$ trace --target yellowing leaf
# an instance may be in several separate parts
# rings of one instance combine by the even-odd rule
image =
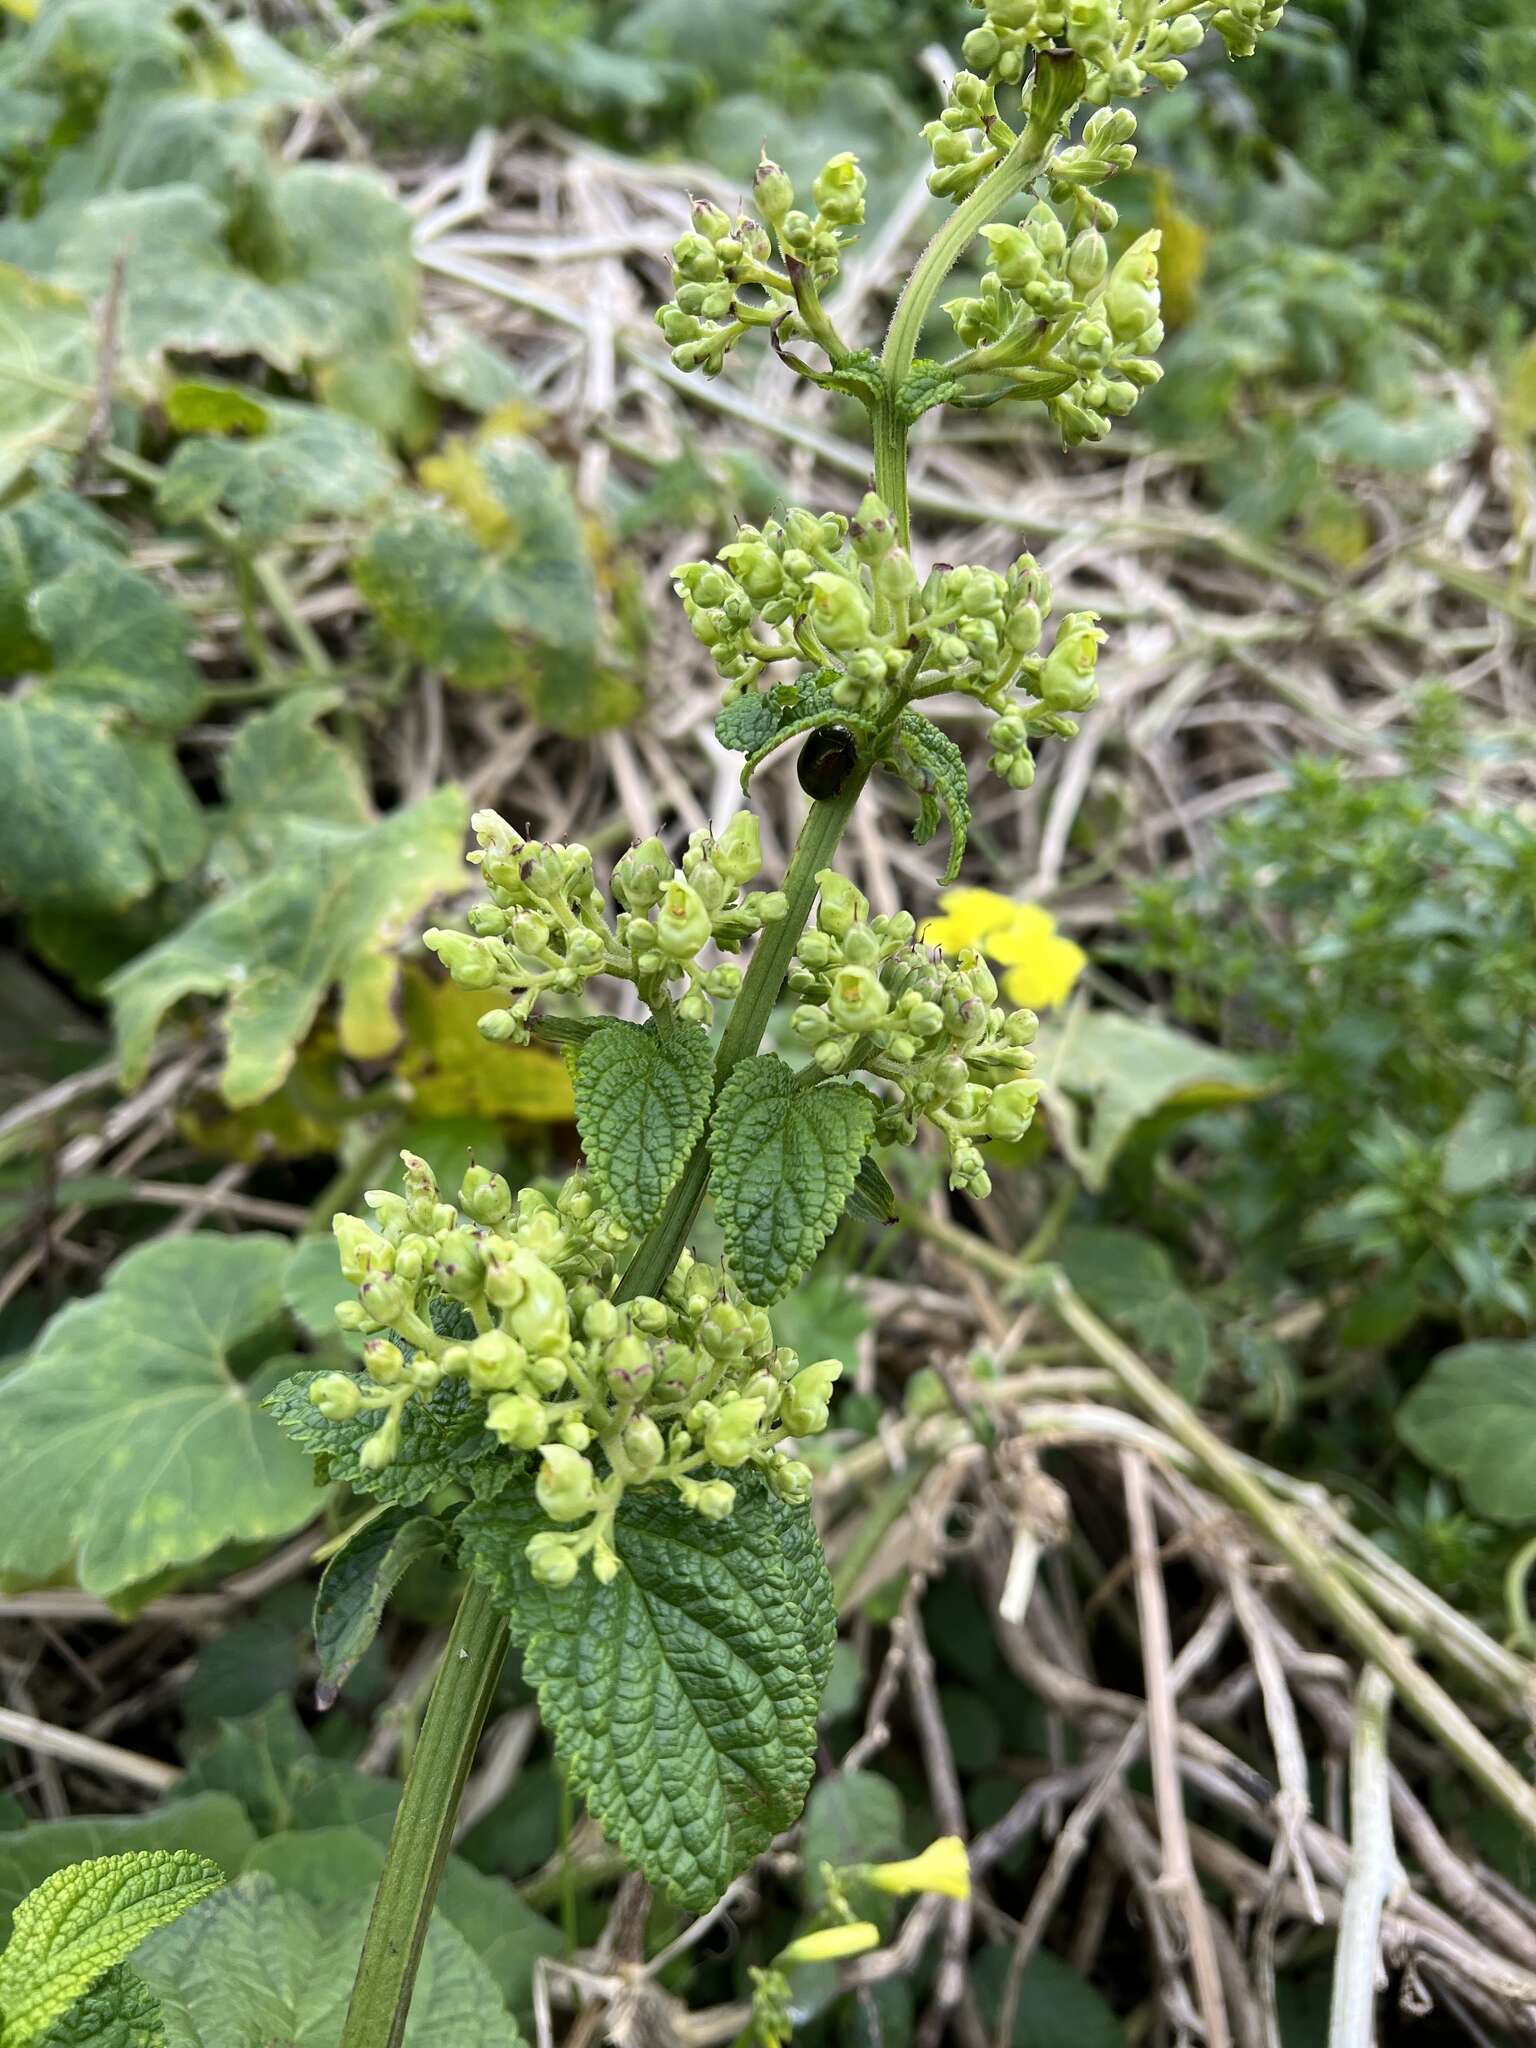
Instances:
[[[109,980],[125,1080],[132,1087],[145,1069],[159,1022],[174,1005],[194,993],[223,1000],[227,1046],[220,1088],[235,1107],[262,1101],[281,1085],[332,984],[342,983],[341,1044],[356,1057],[383,1057],[400,1041],[392,1003],[398,971],[394,951],[432,899],[456,887],[462,878],[464,798],[452,784],[369,827],[348,828],[295,819],[281,839],[269,870],[208,907]]]
[[[571,1076],[562,1058],[541,1048],[491,1044],[480,1035],[476,1019],[489,1010],[504,1006],[504,998],[495,992],[471,993],[413,970],[405,977],[404,998],[407,1044],[398,1064],[398,1073],[413,1085],[413,1110],[427,1118],[476,1116],[521,1123],[568,1123],[574,1120],[575,1107]]]
[[[1200,223],[1179,208],[1174,197],[1172,181],[1164,173],[1157,176],[1153,218],[1163,234],[1158,261],[1163,317],[1170,330],[1185,325],[1195,312],[1207,262],[1209,235]]]
[[[1353,568],[1370,549],[1372,534],[1369,519],[1360,504],[1345,491],[1323,490],[1310,499],[1302,524],[1300,538],[1308,550],[1343,569]]]
[[[310,1463],[258,1411],[271,1377],[241,1380],[228,1367],[235,1346],[278,1324],[289,1243],[275,1236],[200,1234],[154,1240],[119,1259],[99,1291],[56,1312],[24,1363],[0,1382],[0,1571],[37,1582],[73,1566],[85,1589],[108,1598],[173,1566],[201,1560],[227,1542],[257,1543],[289,1534],[315,1510]]]

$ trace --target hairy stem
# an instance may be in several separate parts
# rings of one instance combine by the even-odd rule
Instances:
[[[900,412],[899,393],[912,369],[922,328],[943,280],[983,226],[995,217],[1000,207],[1040,172],[1053,140],[1031,121],[1003,158],[932,237],[916,263],[897,302],[881,355],[887,390],[873,420],[877,491],[894,516],[901,544],[910,545],[906,445],[910,422]]]
[[[472,1581],[461,1603],[435,1682],[403,1790],[362,1949],[353,1994],[339,2048],[398,2048],[403,2039],[412,1990],[461,1796],[509,1644],[506,1629],[486,1590]]]

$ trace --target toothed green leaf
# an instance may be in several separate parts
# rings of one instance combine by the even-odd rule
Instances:
[[[41,2037],[37,2048],[165,2048],[166,2038],[160,2001],[139,1976],[125,1965],[117,1965]]]
[[[926,844],[935,835],[942,817],[949,828],[949,853],[941,881],[947,885],[956,878],[964,853],[971,817],[965,758],[952,739],[922,715],[909,711],[902,714],[895,754],[886,764],[919,795],[919,814],[913,835],[918,844]]]
[[[326,1564],[315,1598],[313,1628],[320,1669],[317,1702],[322,1708],[329,1707],[377,1634],[387,1600],[412,1565],[441,1546],[444,1539],[443,1525],[434,1518],[391,1507],[364,1524]]]
[[[445,1378],[430,1396],[412,1398],[402,1412],[399,1450],[394,1460],[380,1471],[362,1469],[358,1453],[382,1419],[377,1411],[365,1411],[350,1421],[328,1421],[308,1398],[308,1388],[321,1374],[307,1370],[284,1380],[263,1404],[288,1436],[316,1457],[322,1482],[343,1482],[392,1506],[414,1506],[445,1487],[456,1487],[487,1496],[501,1490],[517,1465],[484,1426],[485,1406],[459,1378]]]
[[[112,1968],[126,1958],[146,1936],[218,1889],[225,1877],[216,1865],[190,1851],[139,1851],[70,1866],[46,1880],[16,1907],[11,1936],[0,1963],[0,2048],[29,2048]]]
[[[614,1846],[685,1907],[703,1911],[799,1812],[813,1772],[816,1716],[835,1638],[830,1586],[809,1513],[779,1502],[757,1474],[741,1473],[734,1513],[722,1523],[708,1523],[663,1491],[625,1493],[613,1532],[621,1569],[606,1587],[584,1566],[570,1586],[556,1590],[538,1584],[525,1562],[525,1543],[548,1523],[527,1488],[464,1511],[456,1524],[466,1565],[488,1588],[524,1653],[524,1675],[537,1687],[542,1715],[574,1785]]]
[[[724,1083],[709,1126],[713,1197],[731,1271],[750,1301],[766,1307],[786,1292],[815,1259],[842,1212],[873,1132],[874,1104],[862,1088],[832,1079],[809,1088],[801,1086],[793,1069],[772,1053],[738,1063]]]
[[[654,1020],[643,1025],[619,1021],[607,1022],[579,1048],[574,1083],[577,1122],[585,1155],[608,1203],[632,1229],[643,1231],[655,1221],[683,1169],[708,1116],[713,1084],[713,1052],[707,1032],[699,1025],[677,1020],[663,1036]]]

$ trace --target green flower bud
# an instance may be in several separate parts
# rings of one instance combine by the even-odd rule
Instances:
[[[372,1275],[364,1281],[359,1290],[359,1303],[375,1328],[391,1327],[414,1306],[415,1288],[393,1276]]]
[[[533,1577],[548,1588],[559,1589],[572,1583],[579,1569],[579,1557],[567,1540],[555,1531],[542,1531],[530,1538],[524,1550]]]
[[[617,1337],[622,1327],[622,1318],[618,1309],[610,1300],[603,1298],[592,1303],[582,1313],[581,1324],[583,1335],[592,1342],[607,1343]]]
[[[612,880],[614,894],[625,907],[636,913],[643,913],[659,902],[673,875],[673,864],[660,838],[652,837],[630,849],[616,864]]]
[[[865,645],[871,637],[872,624],[868,600],[862,588],[847,576],[828,571],[816,571],[807,580],[812,592],[810,620],[823,644],[833,651],[850,652]]]
[[[1103,281],[1108,269],[1108,250],[1103,235],[1095,228],[1089,228],[1074,239],[1067,260],[1067,277],[1079,294],[1091,291]]]
[[[1162,231],[1154,229],[1137,239],[1115,265],[1104,294],[1104,310],[1117,343],[1134,345],[1161,318],[1158,261]]]
[[[753,813],[740,810],[729,822],[717,841],[711,856],[711,865],[729,883],[742,886],[760,871],[763,861],[759,821]]]
[[[842,152],[830,159],[813,182],[812,195],[822,216],[834,225],[844,227],[857,225],[863,221],[866,180],[854,155],[849,152]]]
[[[626,1425],[621,1435],[621,1442],[624,1454],[641,1478],[647,1478],[664,1461],[665,1445],[659,1426],[646,1414],[636,1414]]]
[[[710,914],[694,888],[684,881],[675,879],[667,887],[661,900],[655,924],[657,944],[671,959],[685,960],[693,958],[709,940],[712,928]]]
[[[577,1452],[585,1452],[593,1441],[593,1432],[589,1426],[578,1418],[571,1417],[558,1423],[557,1433],[560,1443]]]
[[[704,1427],[704,1443],[707,1454],[713,1463],[729,1468],[743,1465],[757,1446],[758,1432],[765,1410],[764,1400],[753,1397],[735,1397],[723,1403]]]
[[[762,219],[771,227],[778,228],[794,204],[794,186],[787,174],[763,154],[755,172],[752,197],[754,206]]]
[[[395,1461],[400,1445],[400,1426],[399,1411],[392,1408],[386,1413],[382,1422],[360,1447],[358,1454],[359,1465],[362,1471],[372,1473],[382,1471]]]
[[[488,1227],[493,1227],[505,1221],[512,1211],[512,1192],[504,1176],[473,1164],[466,1172],[459,1191],[459,1207],[476,1222]]]
[[[889,552],[896,542],[895,523],[883,500],[871,490],[862,500],[850,526],[849,535],[854,552],[863,560],[873,563]]]
[[[466,1375],[472,1389],[481,1395],[516,1388],[524,1376],[528,1361],[524,1347],[503,1330],[493,1330],[477,1335],[467,1347]]]
[[[1098,614],[1086,611],[1068,614],[1061,620],[1052,652],[1045,664],[1036,688],[1043,702],[1053,711],[1074,712],[1085,710],[1097,699],[1097,686],[1094,678],[1099,647],[1108,637],[1097,624]]]
[[[394,1251],[389,1242],[360,1219],[346,1214],[336,1214],[332,1220],[332,1229],[338,1248],[342,1275],[350,1283],[358,1285],[374,1272],[388,1273],[394,1268]]]
[[[534,1450],[544,1444],[547,1434],[547,1416],[542,1404],[523,1394],[509,1392],[497,1394],[488,1402],[486,1413],[486,1427],[509,1447],[524,1451]]]
[[[335,1306],[333,1314],[337,1326],[347,1334],[365,1333],[376,1326],[358,1301],[343,1301]]]
[[[344,1373],[335,1372],[322,1375],[310,1384],[309,1400],[326,1420],[334,1422],[352,1421],[363,1409],[364,1397],[355,1377]]]
[[[574,1521],[591,1512],[597,1504],[596,1480],[592,1465],[585,1456],[567,1446],[546,1444],[543,1449],[541,1466],[535,1484],[536,1497],[542,1510],[554,1521]]]
[[[812,1492],[813,1476],[810,1467],[801,1461],[781,1457],[775,1459],[768,1472],[769,1481],[779,1498],[792,1505],[800,1505],[809,1500]]]
[[[501,976],[500,964],[491,942],[465,934],[432,927],[423,932],[423,945],[438,956],[456,984],[470,990],[486,990],[496,985]]]
[[[401,1384],[404,1376],[404,1355],[398,1346],[384,1339],[373,1339],[364,1345],[362,1355],[366,1371],[375,1384],[387,1388]]]
[[[872,1030],[880,1024],[889,1009],[889,996],[872,969],[867,967],[850,966],[838,970],[833,977],[828,1008],[834,1020],[847,1032],[858,1033]]]
[[[727,1481],[718,1480],[706,1482],[684,1481],[679,1490],[686,1506],[710,1520],[722,1520],[731,1516],[735,1501],[735,1488]]]
[[[781,1417],[787,1430],[796,1437],[818,1434],[828,1426],[831,1389],[842,1372],[842,1361],[835,1359],[827,1359],[802,1367],[785,1389],[781,1410]]]
[[[527,1044],[529,1035],[526,1026],[520,1023],[511,1009],[500,1009],[484,1013],[477,1020],[477,1029],[482,1037],[492,1043],[508,1043]]]
[[[1000,223],[986,226],[980,231],[988,244],[991,264],[1003,284],[1013,290],[1021,290],[1043,276],[1047,270],[1045,257],[1037,243],[1022,227]]]
[[[816,873],[819,896],[817,915],[817,929],[836,939],[842,939],[855,923],[868,921],[869,901],[850,881],[830,869],[823,869]]]
[[[442,1292],[455,1300],[466,1302],[477,1298],[483,1291],[486,1273],[485,1261],[479,1242],[469,1230],[459,1229],[447,1232],[439,1241],[433,1268],[434,1279]]]
[[[1039,1094],[1039,1084],[1028,1080],[1015,1080],[993,1090],[986,1107],[986,1126],[990,1136],[1005,1141],[1013,1141],[1023,1136],[1032,1123]]]
[[[744,1353],[748,1337],[748,1326],[745,1316],[730,1301],[713,1302],[699,1322],[698,1341],[713,1359],[722,1360],[740,1357]]]

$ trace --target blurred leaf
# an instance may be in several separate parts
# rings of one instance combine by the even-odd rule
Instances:
[[[1173,180],[1164,172],[1155,175],[1154,222],[1162,236],[1158,260],[1163,316],[1170,330],[1185,326],[1195,313],[1206,268],[1210,237],[1204,226],[1178,206]]]
[[[561,1954],[565,1943],[559,1930],[523,1902],[506,1880],[484,1874],[455,1854],[445,1865],[436,1913],[462,1935],[489,1970],[507,2004],[519,2015],[531,2007],[534,1966],[539,1956]],[[383,1843],[357,1827],[327,1827],[275,1834],[257,1846],[246,1868],[271,1875],[281,1888],[322,1909],[370,1897],[384,1861]],[[517,1802],[524,1797],[520,1782]]]
[[[1025,1967],[1011,2039],[1014,2048],[1125,2048],[1126,2036],[1108,2003],[1076,1971],[1048,1950],[1038,1950]],[[996,1944],[986,1947],[974,1961],[973,1980],[977,1999],[991,2035],[998,2022],[1012,1954],[1010,1947]]]
[[[273,416],[270,405],[239,386],[205,379],[176,381],[166,393],[162,402],[168,424],[179,434],[264,434],[270,428]]]
[[[36,629],[30,599],[72,566],[89,562],[119,563],[124,545],[123,535],[89,503],[52,484],[35,488],[0,512],[0,674],[13,675],[49,664],[49,645]],[[0,360],[0,401],[5,391],[4,367]]]
[[[255,1873],[228,1887],[175,1925],[152,1936],[136,1957],[136,1968],[163,2002],[178,2048],[242,2048],[258,2042],[328,2043],[339,2037],[370,1907],[367,1899],[329,1909],[313,1908],[296,1895],[281,1893],[270,1878]],[[428,1928],[403,2048],[523,2048],[522,2040],[487,1969],[452,1926],[439,1916]]]
[[[186,1799],[219,1792],[237,1798],[261,1835],[348,1823],[375,1828],[386,1837],[400,1790],[398,1783],[358,1772],[349,1765],[321,1756],[287,1696],[275,1699],[256,1714],[221,1721],[214,1741],[194,1757],[169,1795],[169,1812]]]
[[[1476,425],[1452,405],[1424,405],[1406,416],[1395,417],[1363,397],[1346,397],[1331,406],[1313,430],[1318,444],[1329,455],[1370,467],[1413,474],[1463,454],[1475,437]]]
[[[1134,1019],[1117,1011],[1076,1009],[1062,1023],[1043,1027],[1039,1039],[1043,1091],[1053,1136],[1090,1191],[1098,1193],[1106,1186],[1114,1161],[1139,1124],[1155,1115],[1190,1115],[1218,1106],[1256,1101],[1273,1091],[1255,1064],[1155,1021]],[[1078,1098],[1088,1103],[1090,1116],[1086,1133]]]
[[[1427,1464],[1458,1479],[1470,1508],[1494,1522],[1536,1524],[1536,1341],[1473,1342],[1442,1352],[1396,1412],[1396,1428],[1402,1440]]]
[[[361,516],[378,503],[398,480],[395,464],[377,434],[359,421],[322,407],[270,400],[264,430],[241,439],[220,435],[184,440],[174,452],[157,489],[157,507],[170,521],[188,521],[218,509],[231,514],[250,543],[269,542],[309,518]]]
[[[429,392],[475,414],[505,413],[504,409],[524,402],[523,387],[510,361],[470,326],[442,312],[434,315],[413,341],[412,352],[418,373]]]
[[[129,714],[136,722],[174,732],[195,718],[206,701],[201,674],[186,652],[191,626],[179,607],[144,576],[102,553],[69,566],[35,593],[30,608],[34,627],[52,651],[53,663],[45,688],[50,701],[76,700]]]
[[[826,1902],[826,1890],[820,1867],[826,1863],[836,1868],[897,1858],[905,1853],[904,1804],[898,1789],[889,1779],[869,1770],[839,1771],[815,1784],[807,1803],[801,1831],[803,1901],[809,1909],[817,1909]]]
[[[1179,1283],[1171,1259],[1161,1245],[1136,1231],[1108,1227],[1076,1226],[1065,1232],[1056,1255],[1069,1280],[1089,1304],[1141,1347],[1165,1355],[1174,1365],[1174,1386],[1191,1403],[1199,1400],[1212,1363],[1209,1327],[1201,1310]]]
[[[74,291],[51,285],[6,262],[0,262],[0,491],[8,491],[34,454],[63,432],[73,416],[88,406],[95,372],[96,347],[86,300]],[[49,387],[56,383],[80,386],[82,396],[74,398]]]
[[[84,704],[54,702],[38,690],[28,696],[0,701],[0,892],[27,908],[120,908],[150,893],[161,881],[180,877],[196,865],[205,844],[203,819],[165,741],[125,734],[111,711]]]
[[[819,1260],[799,1286],[772,1307],[771,1316],[777,1342],[795,1349],[804,1360],[840,1358],[845,1366],[845,1385],[851,1382],[860,1359],[861,1341],[871,1326],[871,1315],[849,1273],[835,1257]]]
[[[1369,551],[1372,535],[1370,521],[1363,507],[1345,491],[1322,489],[1311,495],[1307,503],[1300,531],[1301,544],[1337,567],[1348,570],[1356,566]]]
[[[174,1565],[198,1561],[229,1541],[258,1542],[287,1535],[314,1511],[313,1481],[307,1462],[257,1411],[270,1380],[239,1381],[226,1362],[232,1347],[270,1326],[281,1313],[279,1280],[289,1252],[284,1239],[196,1233],[152,1241],[125,1255],[110,1269],[99,1293],[58,1310],[24,1365],[0,1382],[0,1493],[11,1504],[0,1537],[0,1570],[37,1581],[71,1566],[85,1589],[109,1597]]]
[[[448,785],[368,828],[348,829],[300,819],[291,824],[270,871],[201,911],[190,922],[111,978],[109,984],[126,1084],[135,1085],[149,1061],[155,1032],[168,1010],[190,993],[225,998],[227,1053],[220,1082],[226,1100],[236,1106],[261,1101],[281,1084],[331,985],[341,984],[340,1039],[344,1050],[357,1058],[382,1059],[399,1043],[400,1029],[391,1007],[399,972],[394,950],[429,902],[461,881],[464,801],[457,788]]]
[[[406,215],[379,180],[363,172],[312,163],[287,170],[270,185],[267,235],[272,255],[260,275],[231,254],[228,209],[193,183],[172,183],[51,205],[34,219],[0,225],[0,257],[87,296],[105,292],[120,255],[125,265],[119,331],[126,371],[142,376],[168,351],[214,356],[256,356],[291,374],[307,363],[406,340],[415,321],[419,290]],[[63,317],[61,300],[52,331]]]
[[[1519,1097],[1509,1090],[1491,1089],[1475,1095],[1447,1137],[1441,1185],[1455,1195],[1473,1194],[1519,1181],[1536,1171],[1536,1127],[1524,1121]]]
[[[492,1044],[476,1029],[479,1016],[506,1005],[504,995],[494,991],[475,994],[412,969],[405,976],[403,995],[407,1043],[396,1068],[400,1077],[411,1084],[413,1112],[425,1117],[474,1116],[509,1122],[542,1124],[574,1122],[576,1102],[566,1061],[542,1048]]]
[[[226,805],[210,862],[218,877],[230,883],[254,878],[269,866],[293,818],[308,818],[325,825],[369,825],[374,819],[365,779],[355,757],[316,725],[319,719],[345,702],[340,690],[295,690],[270,709],[248,716],[239,727],[222,760],[220,775]]]
[[[559,732],[585,733],[624,721],[635,709],[634,689],[603,670],[597,639],[597,588],[581,524],[564,473],[531,444],[500,436],[475,451],[458,442],[422,466],[423,482],[444,495],[451,510],[420,502],[408,506],[373,533],[353,566],[354,580],[387,631],[457,687],[476,690],[519,687],[536,716]]]

